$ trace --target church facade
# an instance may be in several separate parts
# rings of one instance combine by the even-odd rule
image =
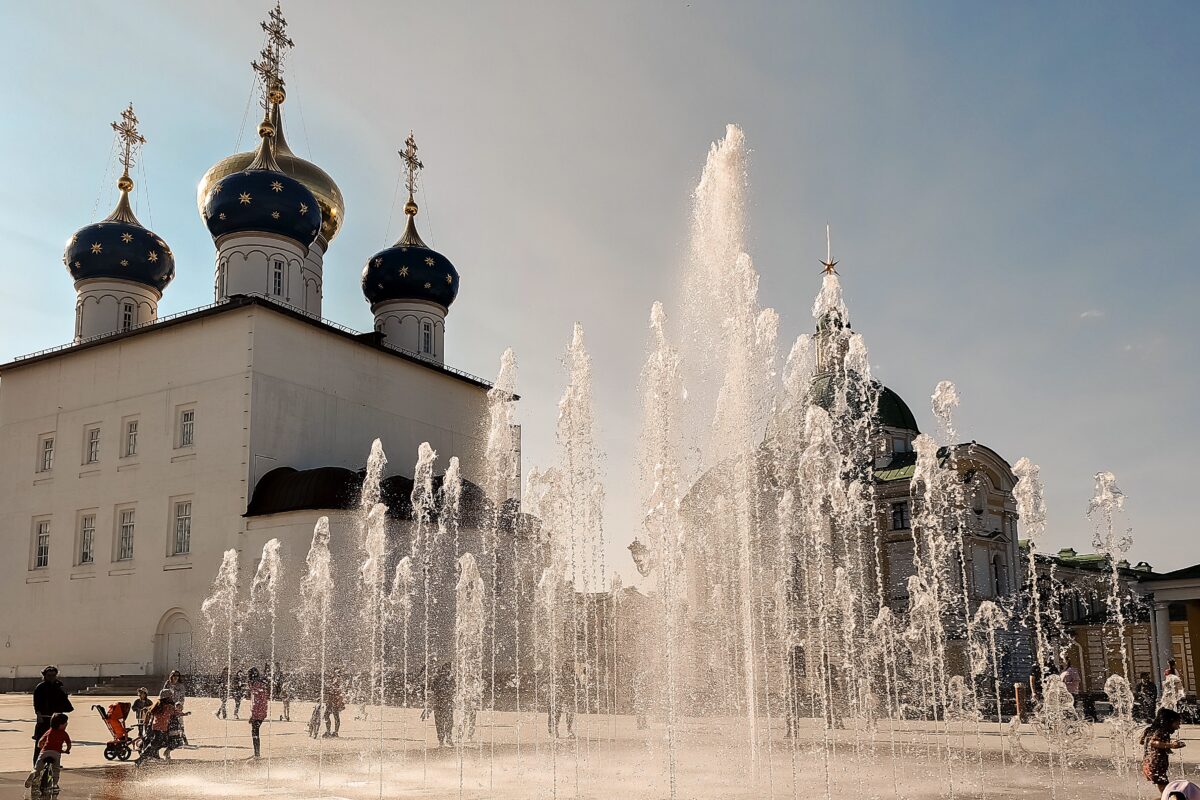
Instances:
[[[411,136],[403,153],[408,169],[407,227],[397,244],[364,259],[362,290],[376,320],[373,332],[358,333],[321,318],[325,257],[346,212],[340,190],[323,169],[292,154],[283,137],[281,60],[290,42],[277,8],[266,25],[268,45],[254,66],[262,79],[264,113],[258,149],[221,160],[200,182],[200,212],[216,246],[212,304],[160,320],[156,307],[175,274],[175,256],[162,238],[142,226],[132,212],[130,167],[143,140],[131,105],[116,124],[124,169],[114,212],[71,236],[64,258],[78,295],[73,343],[0,365],[0,526],[11,557],[3,564],[5,618],[1,624],[0,687],[30,684],[46,663],[58,663],[63,678],[77,685],[112,676],[157,675],[193,664],[202,604],[225,549],[238,549],[249,570],[267,538],[280,538],[285,561],[302,565],[319,513],[345,518],[355,498],[323,496],[313,470],[359,471],[377,437],[393,455],[395,473],[412,463],[423,441],[446,457],[458,455],[465,483],[481,482],[489,383],[445,365],[445,320],[458,291],[459,274],[447,258],[424,243],[417,232],[413,192],[419,163]],[[268,475],[276,501],[255,503],[256,492]]]

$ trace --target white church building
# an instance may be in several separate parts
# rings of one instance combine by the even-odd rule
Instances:
[[[285,97],[278,64],[285,47],[268,45],[256,67],[263,77],[265,110],[258,149],[221,160],[200,182],[200,212],[217,248],[212,304],[159,319],[156,307],[176,272],[169,245],[138,222],[131,209],[129,168],[142,139],[131,107],[114,126],[123,145],[120,196],[112,215],[73,234],[63,257],[78,294],[74,342],[0,364],[0,527],[6,546],[0,626],[0,689],[30,686],[48,662],[74,687],[109,677],[159,675],[192,662],[192,636],[200,631],[199,609],[226,548],[237,548],[251,564],[267,539],[278,536],[291,563],[303,562],[318,514],[346,514],[351,502],[331,489],[364,466],[373,438],[381,438],[397,462],[409,463],[425,440],[444,456],[459,456],[465,480],[480,483],[489,383],[445,365],[444,321],[458,291],[459,275],[448,259],[420,240],[412,192],[419,163],[411,136],[405,154],[408,165],[407,229],[396,244],[366,259],[361,285],[375,317],[375,330],[361,334],[322,319],[323,258],[345,216],[341,192],[324,170],[292,154],[284,139],[280,109]],[[282,19],[273,14],[268,39],[283,42]]]

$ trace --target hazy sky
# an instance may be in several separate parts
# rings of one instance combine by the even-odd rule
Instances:
[[[286,126],[291,147],[335,176],[347,200],[346,223],[325,259],[325,316],[362,331],[372,326],[358,280],[365,259],[399,235],[396,149],[414,128],[425,160],[420,231],[460,270],[463,288],[447,320],[447,363],[490,378],[506,344],[519,355],[526,468],[552,461],[555,406],[565,380],[560,360],[576,319],[584,324],[591,349],[611,500],[607,525],[615,559],[637,532],[632,486],[637,376],[645,353],[647,309],[658,298],[673,312],[688,238],[689,200],[710,142],[736,121],[751,147],[749,248],[761,275],[762,302],[780,310],[784,345],[808,328],[828,220],[854,325],[866,338],[878,376],[908,400],[924,428],[933,428],[927,398],[939,379],[955,380],[962,398],[959,432],[991,446],[1011,462],[1025,455],[1042,465],[1050,516],[1049,545],[1091,549],[1085,511],[1096,470],[1111,469],[1127,494],[1133,556],[1167,570],[1200,561],[1193,492],[1200,431],[1200,327],[1198,110],[1200,10],[1193,4],[608,2],[585,3],[320,3],[290,0],[283,5],[297,46],[287,66]],[[0,359],[66,342],[72,336],[74,291],[60,256],[72,231],[107,214],[113,203],[109,121],[132,99],[149,141],[136,199],[139,218],[173,246],[178,274],[158,309],[167,314],[212,302],[213,246],[195,208],[195,183],[213,162],[252,143],[256,109],[243,124],[267,2],[19,3],[1,0],[0,67],[6,77],[0,131],[4,301],[0,322]]]

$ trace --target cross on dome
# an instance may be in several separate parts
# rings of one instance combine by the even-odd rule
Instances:
[[[412,217],[418,212],[414,197],[418,173],[424,166],[417,156],[418,149],[413,132],[411,131],[405,141],[405,149],[397,152],[403,161],[406,172],[406,186],[409,198],[405,208],[405,213]]]

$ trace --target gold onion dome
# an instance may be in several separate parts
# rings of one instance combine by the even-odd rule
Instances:
[[[316,197],[321,214],[321,234],[327,242],[332,241],[340,229],[344,216],[344,202],[340,189],[331,177],[320,167],[294,154],[285,140],[279,104],[274,103],[268,121],[264,119],[263,126],[268,124],[273,128],[274,156],[280,172],[299,181]],[[228,175],[245,170],[255,159],[257,152],[257,148],[226,157],[209,169],[199,183],[197,198],[198,208],[203,218],[205,211],[205,205],[212,187]]]

